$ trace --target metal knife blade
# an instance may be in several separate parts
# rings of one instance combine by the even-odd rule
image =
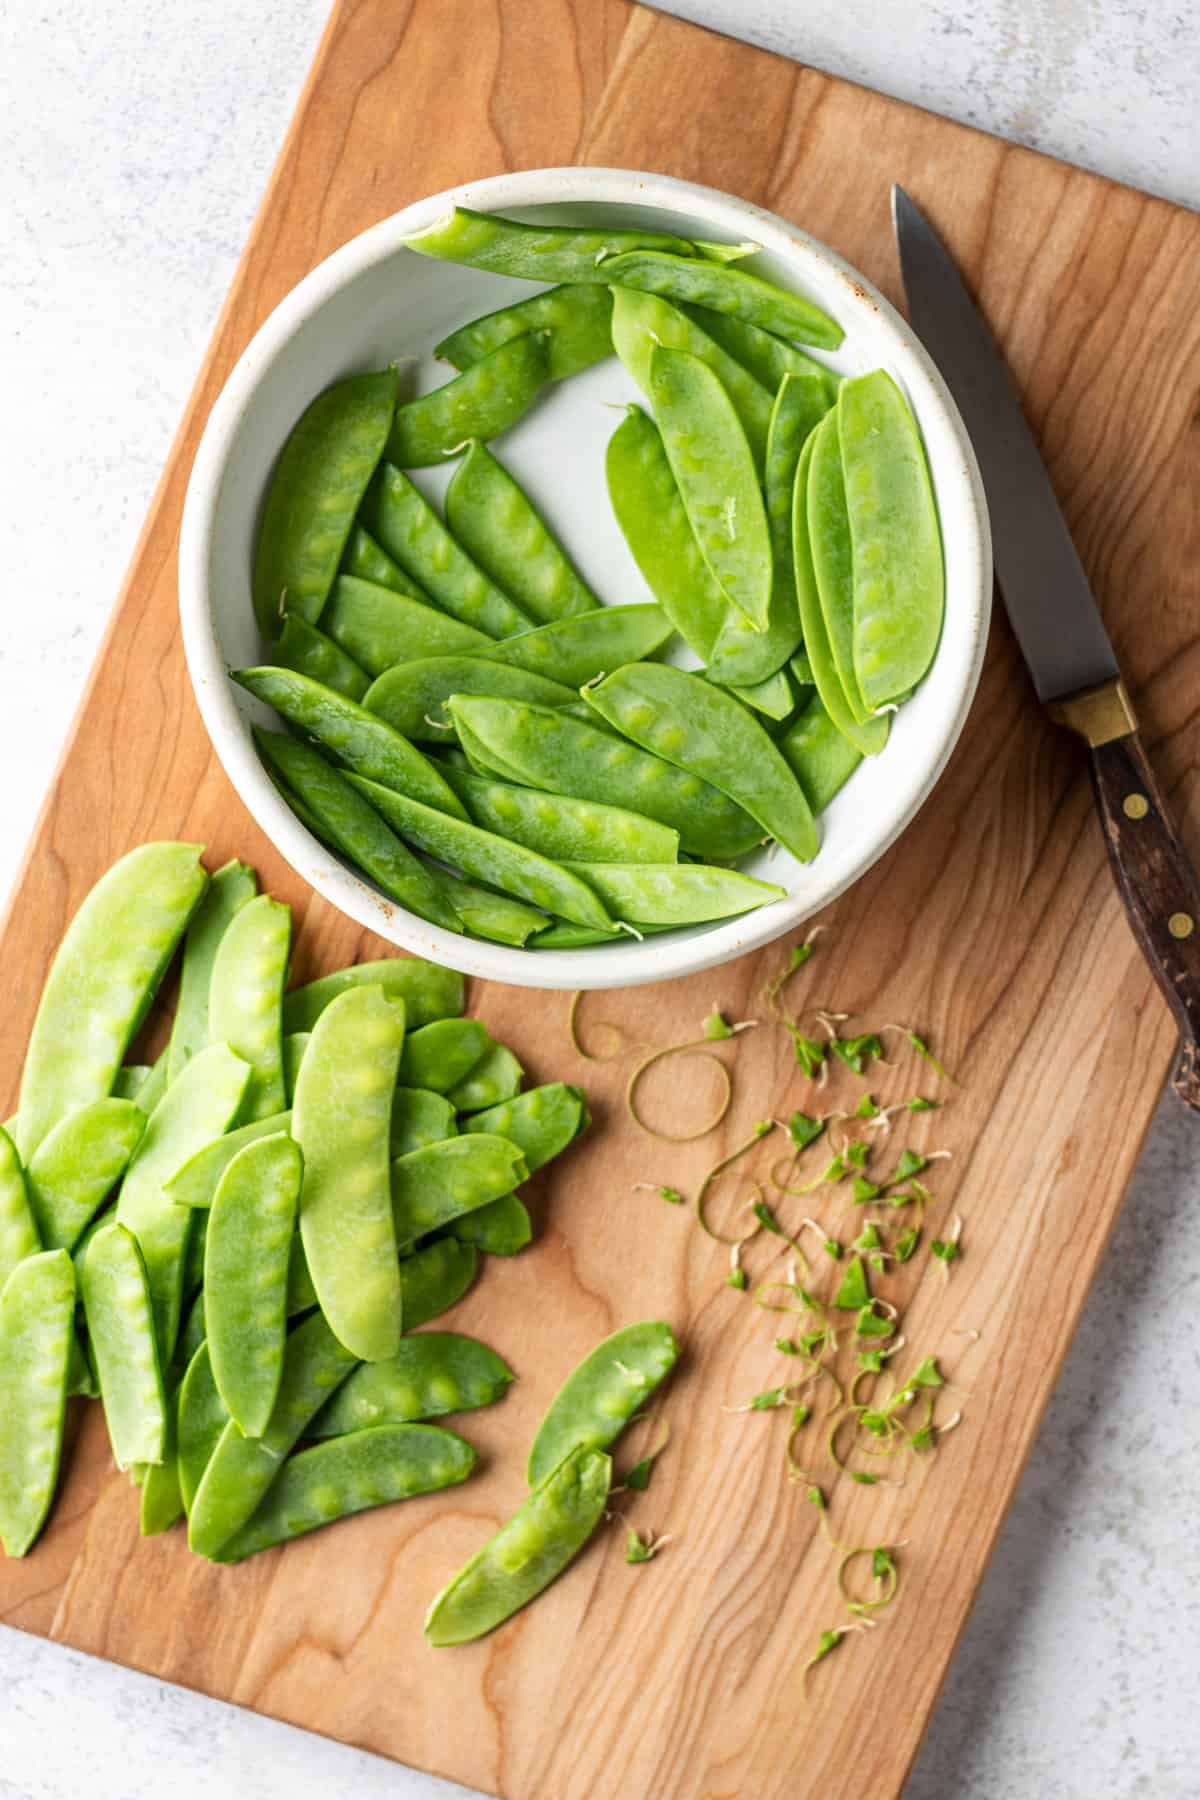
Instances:
[[[915,203],[898,185],[892,188],[893,219],[911,321],[944,377],[961,412],[979,460],[991,518],[994,559],[1002,597],[1040,699],[1045,703],[1117,678],[1120,670],[1016,390],[992,337],[941,240]]]

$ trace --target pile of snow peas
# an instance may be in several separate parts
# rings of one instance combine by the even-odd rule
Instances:
[[[755,244],[716,245],[650,232],[533,225],[458,208],[407,240],[410,251],[555,285],[457,328],[437,348],[460,373],[427,395],[399,404],[396,369],[346,377],[313,400],[282,447],[265,499],[252,579],[255,614],[274,661],[232,673],[289,728],[254,733],[264,764],[301,821],[399,903],[436,924],[480,938],[550,951],[724,919],[781,898],[786,890],[729,865],[771,840],[805,863],[819,852],[818,818],[864,758],[884,750],[892,716],[931,667],[945,608],[941,536],[920,434],[902,393],[883,369],[841,380],[809,350],[836,349],[844,334],[834,318],[740,266]],[[519,485],[487,447],[554,385],[615,352],[650,406],[629,406],[606,454],[610,504],[655,603],[602,605]],[[442,517],[404,471],[457,458]],[[662,659],[678,635],[700,666],[686,670]]]

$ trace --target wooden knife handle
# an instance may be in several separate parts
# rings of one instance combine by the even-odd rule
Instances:
[[[1200,1111],[1200,885],[1147,759],[1137,731],[1090,748],[1091,772],[1111,866],[1133,931],[1179,1025],[1182,1051],[1172,1080],[1175,1090],[1188,1105]]]

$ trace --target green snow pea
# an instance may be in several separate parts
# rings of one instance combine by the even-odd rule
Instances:
[[[74,1340],[75,1278],[70,1257],[61,1249],[29,1255],[9,1275],[0,1293],[0,1416],[4,1421],[4,1434],[0,1444],[0,1542],[9,1557],[22,1557],[32,1547],[47,1515],[53,1496],[60,1461],[70,1347]]]
[[[432,1022],[406,1035],[400,1063],[398,1081],[401,1086],[427,1089],[440,1094],[446,1093],[468,1074],[490,1047],[491,1040],[484,1023],[475,1019],[448,1018]]]
[[[508,1139],[480,1133],[457,1137],[416,1150],[396,1159],[391,1166],[391,1192],[396,1240],[402,1251],[423,1236],[513,1190],[529,1173],[520,1149]]]
[[[791,344],[743,319],[702,306],[685,304],[683,311],[730,356],[772,394],[776,394],[785,373],[817,377],[825,387],[828,406],[836,399],[838,377],[824,365]]]
[[[305,807],[315,812],[325,835],[390,897],[423,917],[453,930],[459,929],[458,916],[446,896],[441,882],[408,850],[341,772],[333,768],[317,750],[299,740],[254,728],[254,741],[265,762],[282,776],[287,791],[297,791]]]
[[[284,995],[283,1026],[285,1033],[311,1032],[325,1008],[347,988],[380,985],[388,998],[404,1000],[406,1024],[411,1032],[433,1021],[460,1015],[464,1004],[464,977],[458,972],[420,958],[399,955],[352,965],[297,987]]]
[[[401,471],[385,463],[368,491],[363,510],[363,521],[386,550],[443,611],[497,639],[529,629],[534,621],[486,576],[449,532],[429,502]]]
[[[342,560],[339,580],[343,577],[358,579],[396,592],[404,596],[427,603],[429,597],[360,524],[356,523],[352,529]],[[322,611],[322,628],[329,630],[326,612]],[[330,598],[337,586],[336,580]]]
[[[206,1314],[205,1297],[202,1288],[196,1292],[180,1331],[174,1362],[181,1380],[197,1349],[206,1341]]]
[[[588,885],[563,872],[559,865],[522,846],[424,806],[377,784],[351,775],[352,782],[378,810],[395,831],[427,853],[461,869],[469,877],[488,882],[532,904],[579,923],[607,928],[613,922]]]
[[[453,1221],[448,1229],[454,1237],[488,1254],[506,1256],[518,1254],[532,1240],[532,1224],[528,1210],[516,1194],[509,1194]]]
[[[510,1100],[520,1092],[524,1069],[510,1048],[495,1042],[465,1077],[448,1092],[447,1098],[459,1112],[471,1113]]]
[[[248,1144],[290,1131],[291,1112],[286,1110],[248,1123],[217,1137],[198,1150],[170,1175],[163,1185],[164,1195],[176,1204],[197,1209],[211,1208],[219,1184],[230,1164]]]
[[[448,528],[486,574],[540,624],[572,615],[596,610],[601,603],[584,582],[522,488],[476,436],[452,477],[445,496],[445,517]],[[475,373],[475,369],[458,379],[466,382]]]
[[[586,800],[608,802],[616,792],[630,808],[678,831],[681,847],[690,854],[723,859],[739,856],[758,842],[762,831],[748,815],[710,784],[606,731],[548,709],[517,702],[475,697],[457,697],[448,702],[464,748],[483,773],[492,770],[519,783]]]
[[[212,1041],[209,1025],[209,1004],[213,963],[223,934],[237,912],[256,896],[258,886],[254,869],[234,859],[215,872],[191,919],[184,938],[179,993],[166,1054],[165,1080],[177,1080],[188,1060]],[[139,1094],[139,1103],[148,1111],[144,1098]]]
[[[440,1142],[457,1135],[456,1108],[446,1096],[427,1089],[397,1086],[393,1095],[389,1147],[389,1154],[393,1159],[430,1144]]]
[[[602,1341],[576,1366],[557,1393],[536,1434],[528,1457],[527,1480],[535,1489],[573,1450],[606,1450],[674,1367],[680,1348],[670,1324],[660,1321],[646,1321],[623,1327]]]
[[[662,296],[678,304],[696,304],[739,319],[782,338],[827,348],[837,348],[844,339],[844,329],[816,306],[740,268],[660,251],[636,250],[606,260],[602,268],[610,281],[616,285]]]
[[[686,352],[707,365],[723,387],[741,423],[757,468],[763,465],[773,395],[688,316],[660,297],[630,289],[614,288],[613,343],[619,358],[647,398],[652,398],[650,386],[652,354],[658,346]]]
[[[909,408],[891,376],[881,370],[843,383],[838,398],[839,434],[853,562],[853,665],[864,702],[871,710],[906,695],[925,675],[937,650],[943,616],[944,576],[939,525],[922,442]]]
[[[377,1506],[458,1485],[471,1474],[479,1458],[467,1441],[444,1429],[423,1424],[377,1426],[318,1444],[289,1458],[251,1519],[223,1544],[215,1560],[230,1564],[340,1519]]]
[[[297,1230],[293,1237],[290,1248],[287,1297],[287,1312],[289,1319],[315,1308],[318,1303],[316,1293],[304,1254],[302,1238]]]
[[[612,1461],[605,1453],[581,1446],[565,1458],[530,1495],[509,1521],[457,1573],[434,1600],[424,1623],[425,1637],[436,1647],[472,1641],[496,1628],[545,1589],[587,1544],[603,1517],[612,1477]]]
[[[305,733],[318,739],[351,770],[454,815],[464,817],[464,809],[438,771],[420,751],[375,714],[296,671],[267,667],[235,671],[232,678]]]
[[[112,1097],[131,1100],[137,1097],[144,1088],[152,1073],[152,1066],[145,1064],[124,1064],[117,1072],[113,1082]],[[15,1118],[12,1122],[15,1129]]]
[[[665,448],[694,533],[710,570],[733,605],[760,631],[766,628],[771,597],[772,557],[765,507],[748,442],[726,390],[710,368],[688,352],[655,346],[650,359],[650,394]]]
[[[95,1102],[62,1120],[42,1141],[30,1161],[27,1176],[29,1202],[43,1246],[70,1250],[137,1152],[147,1126],[147,1116],[135,1101],[112,1098]]]
[[[605,932],[557,921],[530,939],[529,948],[553,950],[581,948],[618,941],[628,934],[617,931]]]
[[[419,600],[372,583],[342,575],[335,583],[323,619],[324,630],[373,678],[396,664],[416,658],[473,653],[490,648],[494,641],[488,635]]]
[[[800,861],[811,860],[819,845],[809,805],[791,770],[760,723],[733,696],[696,675],[662,664],[631,664],[585,690],[588,703],[613,724],[648,750],[719,787]]]
[[[862,760],[860,753],[835,726],[819,696],[815,695],[783,736],[778,739],[778,748],[788,762],[805,793],[812,811],[816,816],[826,808]]]
[[[232,1419],[247,1437],[261,1436],[271,1416],[281,1380],[286,1333],[286,1297],[290,1247],[303,1175],[303,1161],[298,1145],[281,1132],[246,1145],[229,1164],[218,1185],[209,1219],[205,1257],[206,1327],[214,1378]]]
[[[356,701],[361,699],[370,683],[370,676],[333,637],[306,622],[297,614],[286,615],[276,648],[277,665],[296,671]]]
[[[563,285],[541,292],[465,324],[436,345],[435,354],[463,371],[512,339],[533,331],[546,333],[549,379],[557,381],[580,372],[611,353],[611,293],[602,285]]]
[[[229,1416],[213,1376],[207,1342],[202,1340],[193,1353],[180,1385],[177,1407],[177,1454],[180,1488],[185,1511],[190,1515],[205,1472],[229,1422]]]
[[[401,1299],[392,1216],[388,1150],[392,1099],[405,1031],[403,1006],[388,1000],[381,988],[359,987],[341,994],[319,1017],[298,1076],[291,1132],[305,1159],[299,1221],[305,1257],[323,1313],[343,1343],[361,1360],[374,1362],[395,1353],[402,1330]]]
[[[247,1438],[230,1418],[213,1446],[189,1507],[189,1548],[213,1559],[225,1544],[251,1517],[309,1422],[359,1360],[336,1337],[321,1312],[316,1312],[288,1333],[280,1391],[265,1432],[258,1438]]]
[[[327,389],[310,404],[287,439],[274,469],[263,510],[253,571],[253,604],[261,633],[269,638],[277,635],[286,609],[314,624],[319,618],[364,493],[384,451],[395,408],[397,377],[394,368],[378,373],[352,375]]]
[[[672,926],[729,918],[786,896],[787,889],[727,869],[700,864],[632,865],[582,863],[570,865],[592,882],[614,911],[635,925]]]
[[[110,1093],[130,1040],[142,1020],[209,878],[200,863],[201,846],[168,842],[143,845],[119,860],[92,889],[73,918],[59,946],[45,985],[26,1054],[14,1140],[26,1165],[43,1138],[62,1119]]]
[[[283,1034],[283,1058],[285,1091],[289,1108],[294,1095],[295,1083],[302,1058],[306,1051],[311,1034],[305,1030]]]
[[[219,1042],[196,1055],[168,1090],[147,1123],[143,1138],[124,1178],[117,1203],[117,1220],[134,1234],[145,1262],[154,1315],[160,1363],[164,1366],[170,1363],[178,1331],[191,1211],[175,1205],[162,1186],[186,1159],[225,1130],[240,1109],[251,1076],[250,1066]]]
[[[788,374],[783,377],[772,409],[764,477],[765,502],[772,549],[773,587],[771,607],[772,616],[788,622],[795,632],[794,652],[800,641],[801,629],[795,579],[792,540],[792,512],[796,470],[804,443],[828,410],[828,399],[823,385],[817,378]]]
[[[471,935],[492,941],[520,946],[546,925],[546,914],[533,907],[458,876],[446,874],[447,891],[464,929]]]
[[[251,1073],[241,1112],[242,1123],[276,1115],[286,1105],[281,1028],[282,998],[287,979],[291,937],[291,908],[264,893],[240,909],[223,934],[213,966],[209,1013],[210,1034],[250,1065]]]
[[[451,1308],[466,1293],[475,1275],[478,1259],[476,1248],[450,1238],[434,1241],[413,1254],[400,1260],[400,1269],[406,1331],[411,1332]]]
[[[738,687],[733,690],[744,705],[749,706],[777,722],[787,719],[795,708],[795,696],[786,669],[779,669],[773,675],[751,687]]]
[[[576,689],[603,671],[627,662],[651,656],[672,634],[673,626],[661,607],[638,603],[630,606],[606,606],[559,620],[482,649],[478,653],[492,661],[514,665]]]
[[[313,1419],[306,1435],[321,1440],[377,1426],[412,1423],[491,1405],[502,1397],[514,1377],[511,1369],[494,1350],[473,1338],[453,1333],[429,1333],[405,1337],[396,1356],[383,1363],[359,1365]]]
[[[205,1208],[194,1213],[192,1227],[187,1240],[184,1265],[183,1290],[185,1304],[192,1300],[202,1288],[203,1283],[208,1221],[208,1212]]]
[[[550,224],[532,224],[456,206],[426,227],[403,240],[410,250],[433,257],[520,278],[550,282],[604,283],[607,279],[601,267],[603,260],[624,250],[653,249],[690,253],[692,244],[673,235],[619,228],[600,229]]]
[[[444,708],[451,694],[473,694],[526,701],[546,706],[562,706],[574,699],[574,691],[557,681],[478,655],[455,655],[400,662],[375,679],[363,701],[367,709],[407,738],[441,744],[452,740],[453,728]]]
[[[568,1147],[590,1122],[584,1090],[559,1082],[538,1087],[474,1114],[464,1122],[462,1130],[468,1133],[482,1132],[509,1138],[522,1151],[531,1175]]]
[[[839,439],[837,410],[830,412],[815,433],[807,477],[807,502],[809,541],[821,610],[832,657],[847,705],[856,721],[864,724],[869,716],[854,667],[854,582],[852,550]]]
[[[616,806],[544,793],[447,766],[446,775],[478,826],[556,860],[597,860],[665,862],[678,859],[678,833],[657,822]]]
[[[160,1462],[144,1465],[144,1479],[141,1484],[140,1533],[143,1537],[161,1534],[172,1527],[185,1514],[179,1477],[178,1442],[178,1381],[165,1383],[163,1458]]]
[[[6,1130],[0,1127],[0,1291],[12,1270],[19,1264],[42,1249],[42,1240],[27,1189],[26,1178],[14,1145]]]
[[[80,1284],[91,1350],[97,1367],[106,1423],[115,1460],[122,1471],[134,1463],[156,1463],[162,1458],[166,1429],[165,1400],[151,1292],[145,1263],[135,1235],[119,1222],[105,1227],[91,1239],[81,1265]]]
[[[385,452],[390,463],[403,469],[434,464],[459,453],[466,439],[490,440],[510,428],[535,402],[549,378],[548,343],[545,334],[531,332],[504,343],[445,384],[397,408]]]

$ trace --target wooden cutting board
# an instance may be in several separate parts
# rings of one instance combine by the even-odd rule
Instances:
[[[465,1421],[484,1471],[460,1492],[387,1509],[229,1571],[190,1558],[179,1533],[140,1543],[135,1493],[111,1466],[97,1408],[73,1421],[66,1479],[50,1530],[28,1561],[0,1566],[0,1618],[20,1627],[519,1800],[755,1795],[885,1798],[902,1786],[1099,1260],[1171,1056],[1173,1031],[1117,906],[1077,747],[1042,720],[1001,613],[972,717],[938,790],[898,846],[835,907],[795,1000],[918,1025],[944,1049],[964,1081],[921,1140],[954,1151],[937,1175],[938,1223],[959,1210],[966,1254],[948,1281],[921,1256],[887,1289],[907,1300],[909,1342],[940,1353],[967,1393],[964,1425],[898,1490],[830,1484],[834,1530],[855,1543],[907,1539],[903,1593],[876,1632],[851,1639],[799,1689],[818,1631],[838,1620],[833,1560],[783,1465],[783,1417],[721,1411],[787,1374],[770,1348],[774,1321],[723,1285],[724,1261],[683,1212],[631,1188],[640,1179],[685,1189],[760,1116],[784,1114],[807,1097],[785,1039],[765,1026],[737,1040],[734,1111],[712,1138],[669,1153],[626,1122],[619,1099],[628,1062],[583,1064],[568,1046],[564,996],[475,986],[471,1006],[518,1049],[533,1077],[586,1081],[597,1123],[583,1146],[537,1184],[538,1244],[514,1262],[492,1262],[454,1320],[502,1349],[521,1376],[504,1405]],[[212,755],[189,691],[176,622],[175,542],[188,469],[208,408],[253,329],[301,276],[352,235],[426,192],[506,169],[577,161],[666,171],[738,193],[805,225],[898,297],[887,188],[898,178],[941,226],[1005,344],[1139,706],[1152,753],[1195,848],[1198,836],[1200,220],[1183,211],[730,41],[612,0],[347,0],[334,13],[218,326],[3,926],[2,1088],[11,1101],[46,962],[69,916],[103,868],[137,841],[175,834],[248,859],[297,912],[301,975],[387,950],[313,897],[251,826]],[[621,1321],[667,1315],[686,1338],[687,1358],[665,1404],[672,1445],[632,1518],[673,1538],[652,1566],[627,1568],[618,1527],[513,1627],[471,1649],[431,1652],[418,1629],[429,1596],[520,1499],[525,1448],[539,1413],[575,1357]],[[584,1023],[616,1018],[635,1042],[689,1037],[714,999],[736,1018],[761,1017],[761,983],[781,964],[782,947],[695,980],[589,1001]],[[705,1100],[704,1069],[678,1063],[657,1096],[682,1125]],[[874,1084],[893,1095],[931,1085],[913,1063]],[[860,1088],[847,1074],[828,1095],[853,1102]]]

